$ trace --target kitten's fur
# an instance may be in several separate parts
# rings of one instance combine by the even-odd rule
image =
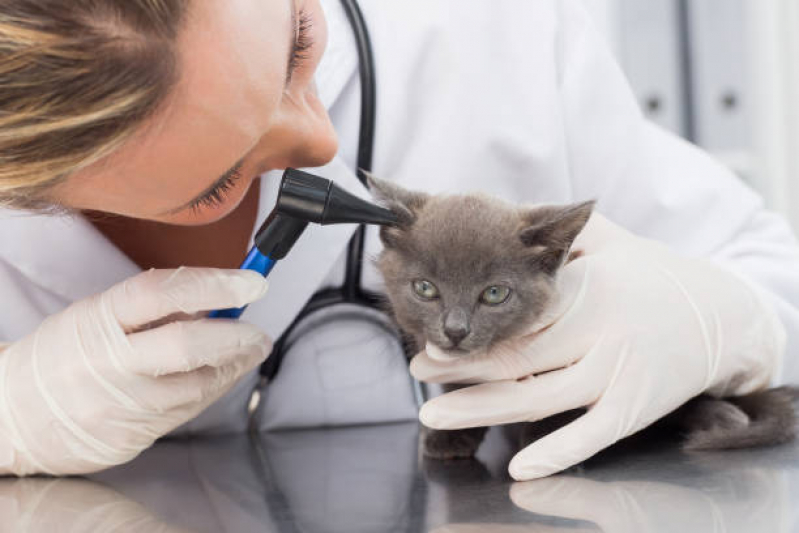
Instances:
[[[580,250],[570,250],[574,240],[589,219],[594,203],[589,202],[567,206],[519,207],[482,195],[436,196],[410,191],[372,176],[369,183],[372,193],[399,217],[399,225],[380,229],[384,247],[377,264],[385,279],[387,294],[393,316],[415,352],[430,342],[451,355],[467,354],[523,332],[546,308],[553,295],[555,278],[562,265],[580,255]],[[735,398],[717,399],[702,395],[688,402],[669,417],[685,435],[684,448],[694,450],[748,447],[786,442],[794,437],[796,422],[793,400],[799,397],[795,388],[782,387]],[[443,459],[472,456],[482,441],[486,428],[446,431],[426,430],[424,449],[427,456]],[[536,423],[529,433],[539,437],[574,419],[583,410],[577,410]],[[490,306],[480,303],[480,296],[487,287],[499,285],[511,288],[512,296],[502,305]],[[426,280],[434,284],[441,297],[427,302],[416,294],[413,283],[418,280]]]

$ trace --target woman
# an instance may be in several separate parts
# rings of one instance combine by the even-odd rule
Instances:
[[[266,284],[251,273],[232,271],[246,251],[253,228],[272,206],[273,169],[324,166],[318,173],[352,188],[358,113],[357,57],[345,17],[336,1],[291,0],[16,0],[1,7],[2,103],[0,198],[9,209],[0,222],[0,336],[8,343],[0,358],[0,473],[86,473],[127,461],[174,428],[192,432],[244,430],[255,366],[269,354],[270,338],[281,333],[317,287],[339,280],[329,266],[347,245],[347,228],[311,231],[273,275],[270,296],[250,306],[245,323],[203,320],[201,312],[251,303],[263,296]],[[563,275],[563,312],[546,332],[510,341],[499,357],[455,363],[417,356],[411,371],[429,381],[467,380],[492,382],[431,401],[421,412],[425,424],[444,428],[535,418],[585,404],[590,413],[520,453],[509,466],[516,479],[528,479],[560,471],[648,424],[700,392],[744,394],[782,379],[781,357],[799,335],[799,253],[785,222],[762,209],[760,200],[705,155],[644,121],[623,79],[576,0],[506,1],[464,7],[455,1],[389,3],[365,0],[362,6],[371,28],[378,68],[379,108],[374,171],[410,187],[433,191],[480,189],[521,202],[564,202],[598,197],[601,216],[593,217],[581,240],[586,255]],[[415,416],[404,368],[395,353],[360,349],[353,336],[333,350],[320,344],[287,358],[278,379],[266,388],[259,427],[384,421]],[[73,211],[71,219],[16,214],[18,210],[51,208]],[[368,270],[366,285],[380,284]],[[545,377],[516,381],[542,371]],[[379,245],[371,234],[369,254]]]

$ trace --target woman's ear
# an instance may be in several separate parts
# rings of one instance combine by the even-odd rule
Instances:
[[[430,196],[424,193],[407,190],[391,182],[377,178],[372,173],[366,173],[368,188],[373,197],[396,215],[398,219],[397,226],[383,226],[380,231],[380,236],[383,243],[387,248],[397,248],[401,246],[404,237],[417,218],[418,214],[428,201]]]
[[[589,220],[595,206],[595,200],[562,207],[558,206],[550,206],[534,208],[523,215],[524,226],[520,232],[519,236],[523,244],[532,249],[535,255],[535,262],[550,274],[554,274],[563,264],[574,241]]]

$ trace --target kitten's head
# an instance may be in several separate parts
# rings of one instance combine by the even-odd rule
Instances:
[[[593,208],[593,202],[564,206],[518,207],[483,195],[435,196],[406,190],[392,183],[370,177],[370,188],[374,196],[399,217],[399,224],[394,227],[383,227],[380,234],[384,247],[377,264],[385,279],[387,294],[399,325],[408,333],[436,346],[450,355],[464,354],[491,346],[494,342],[519,334],[543,312],[553,295],[555,276],[568,257],[571,245],[588,220]]]

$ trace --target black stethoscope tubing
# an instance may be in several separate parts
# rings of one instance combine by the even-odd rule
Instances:
[[[271,354],[260,368],[260,375],[268,381],[273,380],[279,370],[285,354],[290,347],[289,340],[299,324],[307,317],[323,309],[340,304],[353,304],[379,310],[384,299],[377,294],[363,289],[361,285],[366,225],[359,225],[348,245],[346,262],[345,279],[340,287],[321,290],[316,292],[275,343]],[[373,50],[367,26],[362,13],[356,0],[340,0],[354,33],[359,59],[359,74],[361,86],[361,109],[357,159],[357,178],[366,186],[366,173],[371,172],[376,124],[376,75]]]

